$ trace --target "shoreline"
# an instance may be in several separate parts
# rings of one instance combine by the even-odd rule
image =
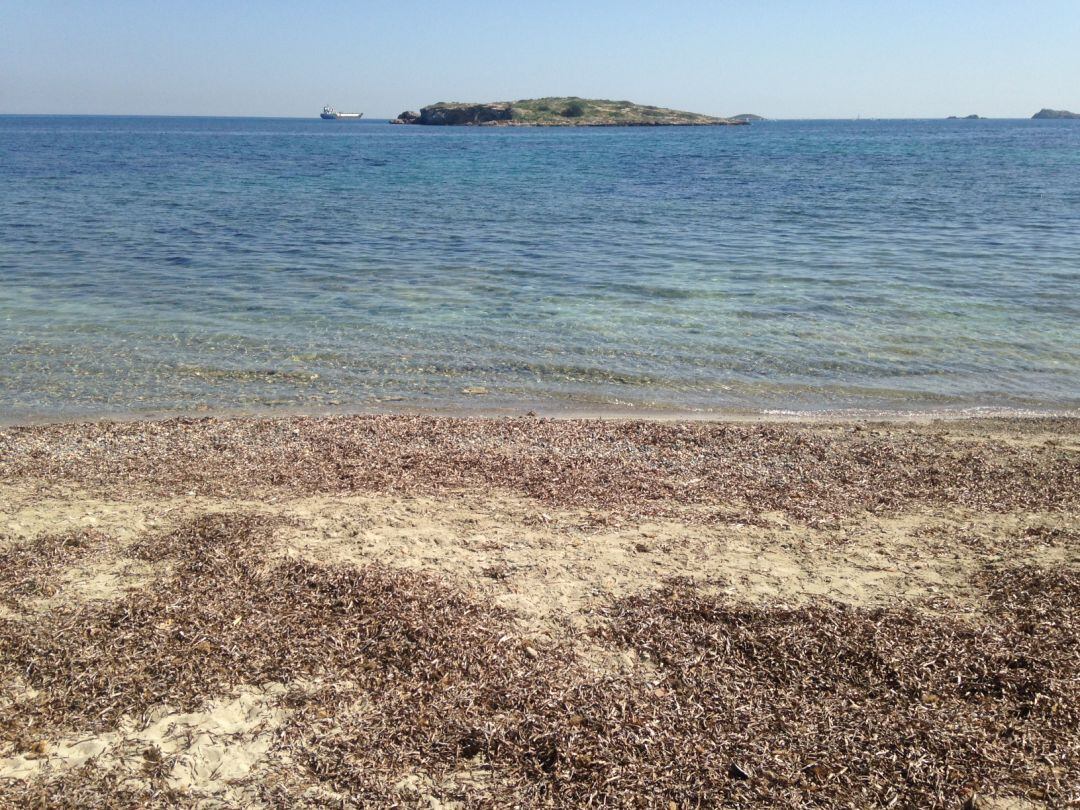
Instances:
[[[698,410],[623,407],[595,408],[557,408],[523,405],[515,407],[479,407],[449,406],[424,408],[403,402],[399,408],[385,402],[370,408],[342,407],[308,408],[197,408],[104,412],[86,415],[75,414],[6,417],[0,413],[0,429],[38,426],[110,423],[155,422],[177,419],[205,420],[319,418],[389,416],[424,416],[458,419],[493,420],[529,417],[565,421],[584,420],[639,421],[663,423],[698,422],[829,424],[863,423],[922,424],[979,420],[1016,421],[1080,419],[1080,408],[1015,408],[991,406],[979,407],[888,409],[837,408],[824,410],[729,408],[704,411]]]
[[[384,487],[440,491],[504,485],[514,492],[560,501],[555,492],[564,487],[570,501],[606,506],[623,500],[632,489],[647,494],[647,505],[662,510],[701,503],[729,504],[734,498],[754,512],[783,501],[820,511],[846,489],[849,500],[841,510],[876,508],[884,496],[895,510],[927,498],[959,503],[996,496],[1006,503],[1080,503],[1080,459],[1072,454],[1080,432],[1080,417],[875,420],[552,418],[535,414],[495,417],[466,417],[412,412],[344,415],[182,416],[152,420],[107,420],[11,426],[0,429],[0,482],[27,479],[112,486],[119,469],[128,485],[156,491],[192,485],[197,493],[234,493],[279,483],[300,491],[379,491]],[[978,443],[978,455],[962,458],[954,452],[956,441]],[[1026,440],[1024,451],[1005,451],[1008,439]],[[980,476],[982,489],[971,489],[972,475]],[[836,487],[825,498],[819,487]]]

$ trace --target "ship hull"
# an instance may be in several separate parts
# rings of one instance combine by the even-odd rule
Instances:
[[[320,117],[325,120],[358,120],[362,118],[363,113],[351,114],[335,113],[337,114],[321,113]]]

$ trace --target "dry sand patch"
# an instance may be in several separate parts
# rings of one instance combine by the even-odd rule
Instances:
[[[57,532],[36,536],[32,543],[15,543],[41,565],[49,562],[36,545],[67,542],[64,537],[108,537],[116,552],[78,565],[79,554],[65,556],[70,565],[53,565],[49,589],[66,591],[70,599],[108,598],[147,581],[157,572],[152,561],[129,559],[125,551],[139,531],[158,531],[209,511],[240,512],[284,519],[275,553],[327,563],[377,563],[447,575],[464,586],[488,594],[538,625],[585,614],[607,600],[650,587],[667,578],[684,576],[736,598],[776,598],[794,602],[822,596],[855,605],[884,605],[946,594],[962,600],[974,575],[986,565],[1005,561],[1043,565],[1080,565],[1080,532],[1059,515],[1042,513],[987,514],[958,509],[932,509],[891,517],[865,516],[821,529],[771,515],[764,523],[707,525],[693,519],[636,521],[591,511],[555,509],[512,494],[466,492],[440,496],[358,495],[291,497],[282,494],[266,500],[188,497],[160,500],[109,501],[70,494],[66,499],[35,499],[29,507],[12,498],[0,513],[0,527],[13,533],[54,526]],[[84,553],[91,543],[81,540],[75,551]]]

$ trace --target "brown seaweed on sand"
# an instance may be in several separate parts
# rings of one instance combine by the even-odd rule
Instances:
[[[403,415],[378,416],[260,419],[177,419],[155,422],[43,426],[0,430],[0,482],[17,480],[62,481],[121,497],[134,494],[244,495],[274,489],[295,493],[397,492],[436,493],[467,489],[512,491],[552,505],[606,509],[632,516],[677,516],[696,509],[696,520],[724,521],[730,504],[755,513],[780,511],[802,520],[825,519],[862,512],[894,513],[919,502],[993,510],[1071,510],[1080,506],[1080,455],[1052,444],[1016,443],[975,434],[961,425],[937,428],[865,425],[514,419],[464,419]],[[1080,420],[1045,421],[1047,429],[1076,435]],[[1025,429],[1033,432],[1045,423],[1032,419]]]
[[[56,591],[59,572],[65,567],[107,547],[108,538],[102,533],[94,530],[71,530],[63,532],[42,534],[26,542],[11,541],[0,552],[0,603],[17,609],[26,598],[49,597]]]
[[[166,561],[170,570],[147,590],[107,604],[73,606],[23,620],[0,620],[0,683],[25,683],[37,691],[0,709],[0,745],[11,752],[39,740],[106,730],[159,704],[191,709],[240,685],[287,684],[283,705],[290,714],[266,760],[247,786],[251,796],[275,806],[415,804],[435,798],[483,806],[955,806],[989,794],[1061,804],[1080,801],[1079,581],[1075,572],[1027,567],[988,570],[977,584],[986,595],[987,615],[977,618],[932,617],[909,609],[855,609],[826,601],[798,608],[730,602],[681,581],[614,601],[596,619],[593,642],[614,650],[633,649],[650,664],[640,677],[597,674],[583,667],[565,643],[523,637],[511,614],[432,576],[377,566],[328,566],[274,555],[274,522],[245,515],[205,515],[135,544],[130,553]],[[109,806],[111,790],[124,788],[132,802],[194,803],[194,797],[170,796],[165,773],[129,785],[108,774],[76,776],[71,772],[0,786],[0,799],[19,804],[33,797],[50,806]]]

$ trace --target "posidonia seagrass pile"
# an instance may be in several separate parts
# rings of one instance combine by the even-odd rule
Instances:
[[[0,544],[0,805],[56,807],[223,806],[702,807],[1057,807],[1080,803],[1080,579],[1075,489],[1060,490],[1076,475],[1077,453],[1068,442],[1024,434],[1015,442],[886,428],[613,424],[512,421],[493,423],[384,418],[172,423],[130,426],[16,429],[2,435],[4,481],[21,483],[26,503],[84,486],[98,500],[189,490],[248,498],[226,511],[167,505],[156,525],[121,538],[103,529],[62,527]],[[933,505],[933,555],[975,547],[980,562],[963,592],[888,605],[850,604],[824,597],[745,599],[718,582],[667,577],[658,565],[652,586],[602,597],[579,623],[558,617],[540,634],[492,596],[514,584],[513,569],[477,587],[429,564],[413,566],[319,561],[288,540],[298,528],[296,516],[253,505],[297,491],[418,488],[431,492],[482,486],[516,489],[539,504],[611,509],[627,519],[695,506],[686,532],[731,514],[786,512],[789,520],[844,516],[847,532],[865,510],[899,511]],[[258,753],[237,777],[221,777],[226,758],[185,779],[199,745],[239,752],[190,719],[244,690],[256,690],[268,720],[233,735]],[[101,598],[68,598],[72,573],[102,563],[150,570],[134,586]],[[971,540],[973,514],[1029,508],[1008,526],[1017,557]],[[187,732],[158,739],[139,735],[164,717]],[[583,650],[634,661],[632,668],[598,667]],[[951,534],[942,509],[964,509]],[[796,482],[827,482],[808,496]]]
[[[1005,440],[962,441],[970,436],[963,426],[933,430],[855,424],[809,425],[534,419],[469,419],[386,415],[378,416],[264,419],[174,419],[165,421],[28,427],[0,430],[0,481],[22,479],[59,480],[115,495],[126,490],[209,495],[249,494],[261,488],[278,487],[300,492],[397,491],[441,492],[468,488],[503,488],[554,504],[622,510],[636,515],[664,515],[690,505],[739,505],[755,512],[781,510],[800,518],[899,509],[914,503],[951,504],[999,510],[1076,508],[1080,503],[1080,455],[1051,443],[1019,445]],[[1022,429],[1078,432],[1080,419],[1033,420]]]
[[[124,715],[139,715],[162,702],[186,711],[238,684],[283,683],[291,718],[279,733],[276,752],[288,757],[288,767],[261,775],[257,789],[262,800],[283,806],[326,800],[308,791],[315,784],[359,803],[402,800],[394,785],[411,769],[428,775],[433,796],[463,764],[479,759],[496,777],[472,798],[463,786],[446,787],[444,797],[494,804],[674,803],[678,806],[753,803],[949,804],[991,787],[1051,801],[1065,801],[1080,782],[1080,578],[1072,573],[1008,569],[988,573],[983,584],[992,607],[982,624],[927,617],[911,611],[858,610],[825,604],[806,608],[734,605],[679,582],[611,604],[594,634],[605,643],[635,648],[657,666],[648,683],[587,676],[562,644],[526,644],[503,611],[478,603],[430,577],[380,568],[340,569],[266,559],[271,527],[251,517],[210,515],[131,548],[131,553],[171,561],[170,571],[151,589],[106,606],[78,607],[29,620],[0,622],[4,684],[21,678],[36,692],[0,712],[5,743],[25,750],[44,739],[109,730]],[[133,801],[179,799],[163,779],[168,763],[150,758]],[[7,787],[7,799],[20,802],[41,795],[63,805],[71,774],[59,780]],[[113,776],[98,774],[109,791]]]

